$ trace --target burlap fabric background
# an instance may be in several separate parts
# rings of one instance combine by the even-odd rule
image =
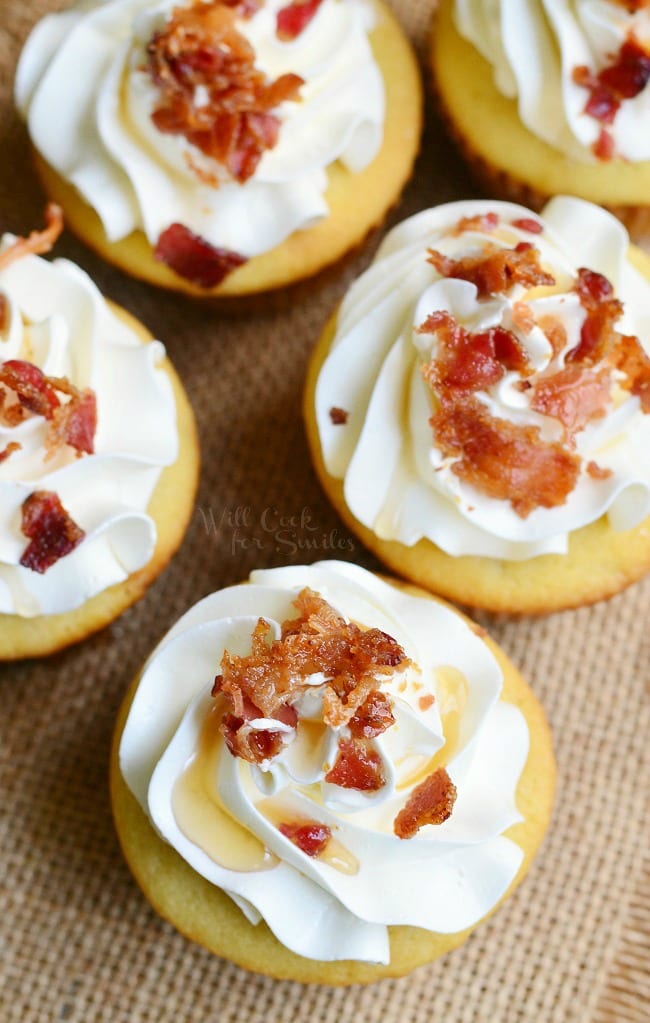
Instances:
[[[649,663],[650,580],[600,607],[538,620],[483,620],[531,681],[546,707],[554,730],[560,771],[557,808],[550,833],[529,878],[511,900],[455,954],[402,980],[340,990],[274,982],[249,974],[194,947],[155,915],[136,888],[121,858],[109,815],[107,765],[112,724],[123,691],[152,646],[184,609],[211,590],[242,579],[252,567],[344,555],[373,568],[372,559],[349,537],[325,502],[309,464],[300,415],[301,388],[310,347],[350,280],[370,259],[377,240],[306,295],[290,296],[282,309],[225,319],[219,313],[131,282],[66,236],[57,249],[85,266],[108,294],[142,319],[165,343],[186,385],[200,421],[204,466],[197,509],[180,555],[142,602],[96,638],[50,660],[0,668],[1,743],[0,1012],[1,1023],[214,1023],[280,1023],[284,1021],[415,1023],[441,1019],[451,1023],[638,1023],[649,1018],[650,876],[648,872]],[[0,0],[0,227],[23,233],[40,221],[42,197],[29,164],[25,133],[12,111],[11,86],[18,50],[32,23],[62,0]],[[436,202],[474,194],[468,178],[431,116],[418,172],[393,220]],[[433,0],[392,0],[422,55]]]

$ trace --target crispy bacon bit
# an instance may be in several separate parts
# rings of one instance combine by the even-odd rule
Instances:
[[[164,263],[180,276],[203,288],[212,288],[222,282],[230,273],[247,262],[247,258],[235,252],[214,247],[204,239],[192,232],[182,224],[174,223],[160,235],[154,254],[157,260]]]
[[[62,505],[57,493],[49,491],[35,491],[23,502],[21,532],[31,540],[19,561],[22,566],[42,574],[63,557],[72,552],[85,537],[85,532],[76,524]]]
[[[63,230],[63,215],[62,210],[56,203],[50,203],[46,206],[45,213],[46,227],[41,231],[32,231],[27,238],[18,237],[7,249],[0,253],[0,270],[4,270],[14,262],[28,255],[42,255],[50,251]]]
[[[513,322],[516,328],[526,335],[530,334],[535,325],[535,318],[529,306],[523,302],[513,302],[512,315]]]
[[[581,329],[580,343],[567,356],[567,362],[576,362],[588,365],[594,365],[605,358],[619,336],[613,327],[623,313],[623,304],[613,296],[614,290],[608,279],[601,274],[581,267],[578,271],[576,289],[581,303],[587,314]]]
[[[56,409],[52,418],[45,441],[47,453],[46,460],[66,444],[74,448],[79,455],[94,453],[94,440],[97,424],[97,410],[95,394],[90,388],[81,392],[75,391],[69,402]]]
[[[255,53],[249,42],[234,26],[238,5],[220,0],[213,1],[175,8],[166,27],[154,35],[147,47],[149,72],[160,93],[160,100],[152,115],[153,122],[161,133],[180,135],[204,154],[223,166],[237,182],[243,183],[253,174],[265,150],[273,148],[277,141],[281,121],[271,111],[287,100],[296,100],[303,79],[293,74],[284,74],[274,81],[269,81],[264,73],[255,66]],[[253,13],[250,4],[245,4],[246,12]]]
[[[320,7],[322,0],[293,0],[287,6],[278,10],[276,21],[276,34],[279,39],[286,42],[294,40],[302,33],[312,20]]]
[[[325,781],[343,788],[370,792],[379,790],[385,783],[385,776],[379,754],[367,743],[360,739],[340,740],[337,758],[334,765],[325,776]]]
[[[596,140],[591,147],[594,155],[598,159],[602,161],[607,161],[612,159],[614,155],[615,147],[614,139],[610,132],[602,127]]]
[[[535,385],[531,408],[539,413],[556,418],[562,423],[569,438],[582,429],[591,421],[604,417],[610,399],[611,385],[611,376],[608,368],[603,367],[597,371],[572,364],[551,375],[540,378]]]
[[[560,320],[553,316],[547,315],[539,318],[538,325],[545,335],[552,348],[553,355],[556,357],[564,350],[567,340],[566,330]]]
[[[60,404],[54,388],[39,368],[31,363],[21,360],[8,360],[0,365],[0,383],[14,392],[21,406],[28,411],[36,415],[41,415],[50,421]]]
[[[612,470],[598,466],[596,462],[592,460],[587,463],[586,470],[588,475],[592,478],[598,480],[602,480],[611,477],[612,473]]]
[[[531,371],[526,353],[515,335],[504,327],[493,327],[483,331],[472,333],[460,325],[452,314],[446,311],[439,311],[429,315],[423,324],[417,329],[418,333],[436,334],[437,346],[435,358],[423,370],[424,379],[437,391],[470,392],[487,389],[501,380],[507,370],[516,370],[527,376]]]
[[[280,752],[283,746],[282,732],[269,729],[252,729],[247,726],[245,719],[232,714],[224,714],[221,722],[220,729],[230,753],[251,763],[261,763],[274,757]]]
[[[415,836],[421,827],[428,824],[439,825],[450,817],[457,797],[457,790],[444,767],[439,767],[411,792],[406,804],[394,819],[394,833],[401,839],[409,839]]]
[[[213,694],[224,694],[238,723],[226,722],[226,730],[237,732],[251,716],[282,719],[282,715],[293,714],[294,720],[286,723],[295,724],[295,712],[291,702],[310,688],[308,678],[321,672],[326,680],[323,698],[323,716],[325,723],[334,727],[349,723],[371,694],[379,688],[382,678],[405,670],[409,662],[403,650],[395,640],[378,629],[361,630],[355,623],[348,623],[316,593],[305,587],[294,603],[299,612],[298,617],[283,622],[280,639],[269,643],[270,625],[263,619],[259,619],[252,636],[251,654],[246,657],[237,657],[225,651],[221,664],[221,673],[215,680]],[[377,707],[373,712],[373,724],[377,726],[379,711]],[[232,741],[234,755],[242,755]],[[369,704],[368,717],[375,705]],[[364,710],[358,717],[364,720]]]
[[[286,822],[279,825],[279,831],[303,852],[310,857],[317,857],[324,851],[332,835],[331,827],[314,821],[300,824]]]
[[[529,243],[521,242],[514,249],[502,248],[492,245],[486,247],[485,252],[477,256],[469,256],[456,260],[446,256],[434,249],[429,249],[428,262],[432,264],[441,276],[455,278],[471,282],[476,286],[479,298],[484,298],[489,295],[507,293],[515,284],[521,284],[528,288],[540,285],[552,285],[556,283],[552,275],[542,269],[539,263],[539,251]]]
[[[331,422],[335,425],[344,425],[348,422],[349,413],[344,409],[337,407],[332,407],[329,412]]]
[[[611,358],[615,368],[625,374],[625,378],[620,385],[639,397],[642,410],[645,414],[650,414],[650,360],[637,337],[625,335],[617,335],[618,344]]]
[[[603,126],[613,124],[622,102],[634,98],[642,92],[650,81],[650,52],[631,35],[622,45],[614,60],[597,74],[592,73],[586,65],[581,65],[574,68],[572,77],[574,82],[588,91],[589,95],[583,111],[598,121]],[[613,152],[613,141],[610,134],[603,129],[593,149],[597,157],[604,160],[611,159]]]
[[[380,690],[373,690],[362,705],[349,720],[348,725],[352,737],[369,739],[381,734],[394,724],[395,720],[392,710],[392,702],[386,693]]]
[[[543,233],[544,227],[540,222],[532,218],[523,217],[525,218],[519,218],[512,221],[512,225],[520,230],[535,234],[539,234]]]
[[[428,693],[419,697],[418,701],[418,705],[421,711],[425,712],[427,710],[435,703],[435,699],[434,694]]]
[[[14,453],[22,449],[22,445],[17,442],[9,442],[3,450],[0,450],[0,463],[5,461]]]
[[[467,231],[477,231],[483,233],[489,233],[495,230],[499,223],[499,216],[494,212],[489,212],[485,214],[478,214],[471,216],[460,218],[454,229],[450,232],[452,236],[457,236]]]
[[[443,400],[440,407],[431,420],[437,446],[445,455],[457,457],[451,469],[456,475],[489,496],[510,501],[515,512],[524,519],[537,507],[553,507],[563,504],[576,483],[581,459],[563,448],[561,444],[543,442],[538,427],[517,425],[491,415],[482,403],[472,396],[461,396],[454,400]]]

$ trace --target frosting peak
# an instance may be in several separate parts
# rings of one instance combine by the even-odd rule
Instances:
[[[487,647],[458,615],[434,601],[405,594],[361,569],[338,561],[252,573],[250,583],[213,594],[188,612],[154,651],[142,673],[121,740],[120,761],[125,780],[161,834],[193,868],[232,897],[253,924],[262,917],[284,945],[309,958],[389,961],[387,924],[407,924],[449,934],[476,923],[500,899],[520,868],[522,851],[502,833],[519,818],[514,793],[528,753],[528,730],[520,711],[500,701],[501,671]],[[364,750],[370,774],[349,763],[349,747]],[[350,701],[343,715],[332,714],[332,692]],[[267,740],[250,745],[250,735],[273,737],[271,753]],[[254,696],[266,709],[246,705]]]

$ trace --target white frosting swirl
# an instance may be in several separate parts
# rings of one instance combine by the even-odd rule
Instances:
[[[344,498],[352,514],[380,537],[410,545],[425,537],[451,555],[476,555],[513,560],[568,551],[568,534],[606,514],[614,530],[632,529],[650,513],[650,415],[642,413],[638,398],[623,391],[603,419],[594,420],[576,435],[577,450],[583,461],[578,481],[564,504],[550,508],[539,507],[523,519],[507,501],[489,497],[453,473],[453,461],[436,449],[430,420],[432,403],[420,369],[435,352],[435,338],[415,331],[433,311],[446,310],[472,332],[500,324],[517,334],[536,371],[561,367],[566,353],[578,345],[585,314],[574,288],[577,268],[586,266],[607,276],[625,307],[617,327],[622,333],[637,335],[647,351],[650,347],[650,283],[628,262],[628,236],[620,223],[603,210],[581,200],[559,197],[549,202],[542,215],[544,233],[532,235],[511,225],[513,220],[535,216],[521,206],[493,201],[456,202],[420,213],[397,226],[385,239],[371,267],[354,283],[340,308],[332,347],[320,373],[316,390],[316,414],[326,471],[344,482]],[[567,343],[559,358],[553,361],[551,345],[538,325],[526,336],[514,325],[513,306],[525,293],[519,284],[506,295],[478,300],[474,284],[441,276],[427,261],[428,247],[454,258],[476,253],[489,243],[511,247],[522,241],[532,242],[558,283],[557,293],[531,299],[527,304],[537,317],[553,315],[566,329]],[[520,375],[509,371],[489,392],[479,392],[491,415],[522,424],[538,425],[547,439],[558,439],[558,422],[531,410],[528,397],[516,387]],[[496,212],[501,224],[495,232],[454,231],[460,218]],[[612,475],[594,480],[585,469],[591,459]],[[332,424],[331,408],[343,408],[349,413],[346,425]]]
[[[516,100],[522,122],[531,132],[574,160],[583,161],[593,160],[592,147],[597,140],[603,125],[584,111],[590,93],[573,81],[574,68],[584,65],[595,75],[608,66],[630,34],[650,50],[650,10],[629,11],[623,4],[601,0],[500,0],[454,0],[456,25],[461,35],[472,43],[493,68],[495,86],[503,95]],[[615,154],[623,159],[636,162],[650,160],[650,84],[636,96],[623,101],[613,123],[605,126],[613,139]]]
[[[67,180],[74,184],[100,217],[109,240],[115,242],[140,228],[153,246],[171,223],[181,223],[214,245],[250,257],[268,251],[294,232],[327,217],[327,168],[336,161],[357,172],[373,160],[383,140],[384,86],[367,38],[375,18],[370,0],[324,0],[311,22],[293,42],[282,42],[276,35],[276,14],[288,0],[267,0],[251,19],[237,19],[237,29],[254,45],[257,66],[273,79],[291,71],[305,79],[300,102],[286,102],[276,111],[282,122],[276,147],[265,152],[253,176],[243,184],[224,180],[217,189],[200,181],[187,159],[222,178],[224,170],[181,137],[159,133],[150,119],[159,94],[146,69],[146,46],[153,33],[161,27],[179,0],[83,0],[65,12],[45,17],[37,26],[23,51],[17,72],[16,95],[37,151]],[[70,69],[74,67],[75,89],[70,91]]]
[[[524,854],[503,832],[520,818],[514,795],[528,753],[529,737],[525,718],[515,707],[499,700],[502,671],[484,643],[455,612],[433,601],[405,594],[356,566],[336,561],[252,573],[249,585],[234,586],[205,598],[182,618],[153,653],[143,671],[120,744],[120,761],[124,779],[160,833],[196,871],[230,895],[254,924],[263,918],[284,945],[307,958],[389,961],[387,924],[408,924],[443,933],[454,933],[476,923],[500,900],[517,873]],[[215,836],[217,855],[189,839],[179,824],[173,794],[178,781],[199,750],[199,736],[211,703],[210,690],[224,651],[244,655],[250,651],[251,634],[259,615],[269,622],[278,636],[281,622],[297,615],[291,601],[308,585],[347,618],[393,635],[417,666],[381,684],[392,698],[396,724],[373,741],[385,768],[386,784],[371,796],[324,783],[323,763],[336,747],[338,732],[329,728],[317,748],[303,739],[300,728],[276,759],[256,767],[222,749],[213,785],[226,811],[253,833],[278,859],[263,870],[228,869],[220,864],[219,834]],[[413,839],[401,840],[393,832],[393,819],[414,786],[406,780],[439,751],[459,793],[451,817],[441,825],[423,827]],[[341,847],[357,862],[357,871],[345,872],[320,857],[309,857],[283,836],[264,810],[270,798],[297,815],[328,824]],[[465,680],[456,705],[443,683],[444,671],[452,668]],[[315,679],[311,709],[302,704],[300,713],[318,717],[318,688],[324,679]],[[423,711],[417,700],[431,692],[436,702]]]
[[[86,273],[68,260],[48,261],[28,255],[0,272],[0,291],[7,299],[6,325],[0,333],[0,362],[17,359],[32,362],[48,376],[65,377],[79,389],[92,388],[96,394],[98,419],[94,454],[77,458],[74,449],[64,445],[50,460],[45,460],[46,419],[32,415],[15,427],[0,426],[0,451],[16,441],[22,448],[0,463],[0,613],[27,617],[70,611],[114,583],[120,582],[149,562],[156,544],[156,526],[146,510],[163,468],[176,460],[178,445],[175,404],[170,382],[158,365],[165,353],[161,343],[143,344],[131,327],[117,317]],[[54,491],[71,517],[87,534],[77,548],[40,575],[18,563],[29,542],[21,531],[21,505],[36,490]],[[0,251],[14,240],[6,235],[0,244]]]

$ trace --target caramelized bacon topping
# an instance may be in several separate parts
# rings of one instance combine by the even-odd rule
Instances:
[[[394,724],[395,720],[390,699],[386,693],[380,690],[373,690],[362,705],[349,720],[348,725],[351,735],[356,738],[363,738],[368,739],[373,738],[381,734]]]
[[[235,252],[215,247],[183,225],[176,222],[160,234],[154,255],[157,260],[164,263],[180,276],[203,288],[211,288],[216,286],[237,268],[247,262],[247,258]]]
[[[572,77],[574,82],[588,91],[589,95],[583,112],[600,122],[602,126],[612,125],[623,101],[634,98],[642,92],[650,81],[650,52],[636,40],[634,36],[630,36],[622,45],[614,60],[597,74],[593,74],[587,66],[581,65],[574,68]],[[610,134],[603,128],[593,150],[596,156],[602,160],[610,159],[613,155],[613,140]]]
[[[541,414],[553,417],[560,421],[564,427],[569,438],[582,429],[592,420],[603,418],[610,400],[611,384],[611,376],[608,368],[602,367],[597,371],[572,364],[551,375],[539,379],[535,385],[530,407]]]
[[[322,0],[293,0],[287,6],[278,10],[276,21],[276,34],[281,41],[291,41],[297,38],[311,22],[320,7]]]
[[[428,249],[428,262],[432,264],[441,276],[455,278],[471,282],[476,286],[479,298],[484,298],[490,295],[507,293],[514,285],[521,284],[528,288],[540,285],[553,285],[555,281],[551,274],[542,269],[539,263],[539,251],[528,242],[521,242],[514,248],[500,248],[490,244],[482,254],[475,256],[469,256],[456,260],[446,256],[434,249]]]
[[[4,449],[0,450],[0,464],[8,459],[14,453],[22,449],[22,445],[17,442],[9,442]]]
[[[54,203],[50,203],[46,206],[45,213],[46,227],[41,231],[32,231],[27,238],[17,238],[4,252],[0,253],[0,270],[4,269],[16,261],[28,255],[42,255],[50,251],[63,230],[63,214],[61,208]]]
[[[544,442],[536,426],[522,426],[492,416],[481,402],[473,396],[460,396],[455,399],[443,401],[431,420],[437,445],[445,455],[457,457],[451,469],[458,476],[492,498],[510,501],[515,512],[524,519],[537,507],[554,507],[564,503],[577,481],[581,459],[563,448],[561,444]]]
[[[455,227],[451,232],[452,235],[457,236],[467,231],[476,231],[484,233],[489,233],[497,228],[499,221],[499,216],[494,212],[489,212],[485,214],[478,214],[471,216],[460,218]]]
[[[532,218],[519,218],[512,221],[512,225],[520,230],[535,234],[539,234],[543,233],[544,227],[540,222]]]
[[[57,493],[49,491],[35,491],[23,502],[21,532],[31,540],[19,561],[22,566],[42,574],[63,557],[72,552],[85,537],[84,531],[76,524],[62,505]]]
[[[642,347],[637,337],[619,334],[617,347],[612,358],[613,366],[625,374],[625,378],[620,384],[634,395],[639,397],[642,410],[646,414],[650,414],[650,359]]]
[[[587,463],[586,470],[590,477],[596,480],[602,480],[608,478],[612,475],[612,470],[598,466],[597,463],[592,460]]]
[[[385,783],[385,778],[381,760],[377,752],[365,741],[357,739],[339,741],[337,758],[333,766],[325,776],[325,781],[343,788],[370,792],[379,790]]]
[[[515,335],[505,328],[497,327],[473,333],[463,328],[449,312],[441,311],[429,315],[416,332],[435,334],[437,338],[436,356],[423,370],[424,379],[438,392],[470,392],[487,389],[497,383],[505,374],[507,370],[515,370],[527,376],[531,371],[526,353]]]
[[[344,409],[337,407],[332,407],[329,412],[331,422],[335,425],[344,425],[348,422],[349,413]]]
[[[248,41],[235,27],[235,17],[242,5],[219,0],[175,8],[166,27],[154,35],[147,47],[149,72],[160,93],[160,99],[152,115],[153,123],[161,133],[180,135],[204,154],[223,166],[236,181],[242,183],[252,176],[265,150],[273,148],[277,141],[281,121],[271,112],[286,100],[296,100],[303,79],[293,74],[284,74],[272,82],[255,65],[255,53]],[[248,3],[243,6],[246,13],[254,13],[254,8]]]
[[[297,720],[291,702],[310,688],[308,678],[321,672],[326,680],[323,698],[323,717],[326,724],[335,727],[348,723],[356,716],[355,728],[375,730],[375,734],[389,726],[387,700],[368,698],[379,688],[382,678],[404,670],[409,663],[403,650],[395,640],[378,629],[361,630],[355,623],[348,623],[319,595],[305,587],[294,601],[299,617],[283,622],[280,639],[269,642],[271,627],[263,618],[259,620],[253,632],[251,654],[241,658],[225,652],[221,664],[221,674],[216,678],[213,694],[222,693],[228,701],[232,713],[224,717],[224,736],[232,753],[246,758],[265,759],[249,746],[259,740],[246,738],[245,753],[240,752],[239,738],[253,734],[245,725],[252,717],[278,718],[293,726]],[[287,720],[285,715],[293,715],[293,720]]]
[[[324,851],[332,835],[331,827],[314,821],[307,823],[280,823],[279,828],[280,832],[309,857],[317,857]]]
[[[439,767],[411,792],[406,804],[394,819],[394,833],[401,839],[408,839],[414,837],[422,826],[429,824],[437,825],[442,823],[450,817],[457,797],[457,790],[444,767]]]
[[[8,360],[0,365],[0,420],[5,425],[15,426],[24,419],[26,413],[43,416],[49,423],[45,444],[48,458],[64,445],[72,446],[80,454],[93,454],[97,419],[96,396],[90,388],[81,392],[65,378],[46,377],[37,366],[22,360]],[[6,404],[6,391],[2,388],[7,388],[18,400],[12,404]],[[69,400],[63,403],[57,394],[65,395]]]

